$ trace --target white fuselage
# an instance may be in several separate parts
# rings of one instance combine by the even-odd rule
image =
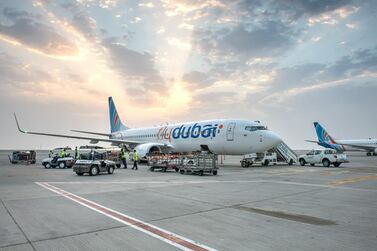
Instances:
[[[342,145],[343,151],[367,151],[365,150],[364,150],[359,147],[352,147],[353,144],[357,146],[362,146],[369,147],[377,149],[377,139],[356,139],[352,140],[334,140],[339,144],[345,144],[347,145]]]
[[[282,141],[280,137],[256,121],[222,119],[224,120],[213,120],[183,123],[154,127],[131,129],[117,132],[112,134],[111,138],[149,143],[163,144],[171,148],[176,152],[189,152],[202,150],[204,146],[208,147],[210,151],[219,154],[241,155],[254,152],[263,152],[276,146]]]

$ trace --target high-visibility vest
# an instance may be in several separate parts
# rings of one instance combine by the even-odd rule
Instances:
[[[65,151],[63,148],[60,152],[60,157],[63,158],[65,157]]]
[[[133,159],[134,161],[138,161],[139,159],[138,153],[136,152],[134,152],[133,155]]]
[[[126,158],[125,153],[126,152],[122,151],[120,153],[120,157],[122,160]]]

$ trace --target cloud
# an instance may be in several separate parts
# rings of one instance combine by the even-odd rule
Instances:
[[[287,100],[288,98],[302,94],[340,86],[355,85],[362,85],[369,82],[377,77],[377,48],[358,50],[348,56],[344,56],[332,64],[318,64],[308,63],[292,67],[282,68],[277,70],[276,78],[270,83],[269,94],[262,99],[261,103],[265,103],[265,101],[276,103],[281,103]],[[274,93],[270,93],[272,89]]]
[[[15,40],[20,43],[28,47],[48,55],[59,56],[73,56],[78,55],[79,51],[76,45],[65,38],[50,27],[33,19],[37,16],[26,12],[8,8],[4,8],[3,14],[13,23],[9,25],[0,24],[0,33]]]
[[[3,85],[12,86],[16,86],[25,87],[25,84],[29,84],[34,83],[41,81],[49,81],[53,78],[46,72],[37,69],[31,65],[23,63],[16,58],[6,53],[2,52],[0,55],[0,83]]]
[[[195,88],[193,89],[201,88],[199,89],[204,88],[209,86],[213,83],[213,79],[212,79],[205,73],[197,71],[192,71],[183,75],[182,80],[187,84],[190,89]]]
[[[165,90],[166,84],[159,71],[155,67],[155,59],[151,54],[146,52],[142,53],[132,50],[112,39],[103,40],[103,44],[108,52],[113,66],[126,82],[125,85],[130,93],[135,93],[137,89],[140,93],[146,92],[145,96],[152,92],[161,93]]]

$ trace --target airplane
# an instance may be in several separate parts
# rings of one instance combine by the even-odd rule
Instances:
[[[351,151],[367,151],[366,155],[369,156],[373,155],[376,156],[377,154],[377,139],[371,139],[373,138],[365,139],[342,140],[336,140],[332,137],[327,132],[318,122],[314,122],[314,125],[318,139],[318,141],[306,140],[308,142],[316,143],[321,146],[337,150],[338,152]]]
[[[242,155],[254,152],[263,152],[275,147],[282,142],[281,138],[275,133],[257,121],[234,119],[221,119],[190,122],[159,126],[140,128],[130,128],[124,125],[121,120],[111,96],[108,100],[109,107],[110,133],[101,133],[89,131],[71,130],[75,132],[89,134],[104,137],[87,137],[72,135],[56,134],[40,132],[32,132],[21,129],[17,119],[16,114],[14,114],[18,129],[21,133],[75,139],[88,140],[93,144],[100,142],[107,142],[119,146],[124,146],[130,149],[135,149],[138,151],[140,158],[145,159],[147,155],[153,152],[179,152],[208,151],[216,154],[227,155]]]

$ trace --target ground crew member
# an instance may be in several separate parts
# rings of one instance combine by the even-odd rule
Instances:
[[[123,164],[125,169],[127,169],[127,162],[125,150],[122,148],[120,154],[120,158]]]
[[[51,158],[53,157],[53,151],[51,149],[49,152],[49,156],[48,154],[49,158]]]
[[[138,170],[137,162],[139,159],[138,152],[137,154],[136,148],[133,153],[133,160],[134,164],[133,162],[133,167],[132,169]]]
[[[75,159],[78,159],[79,155],[78,153],[78,149],[76,145],[75,150]]]
[[[60,152],[59,154],[60,158],[64,158],[65,156],[65,149],[63,148]]]

